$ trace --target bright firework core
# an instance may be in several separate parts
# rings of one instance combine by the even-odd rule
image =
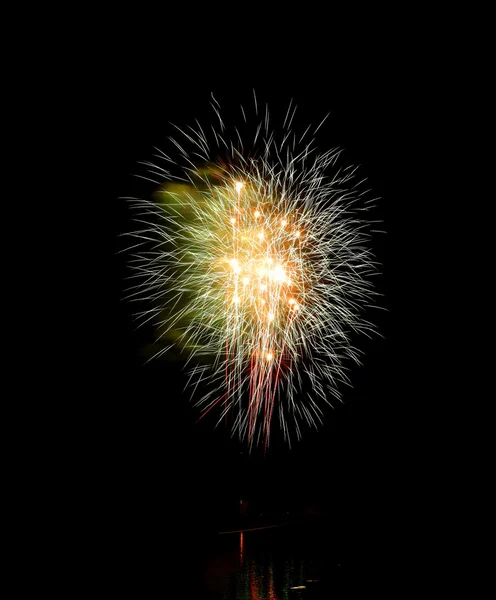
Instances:
[[[233,367],[226,370],[228,389],[235,389],[246,360],[250,361],[248,398],[249,414],[248,434],[251,438],[254,421],[251,413],[257,415],[261,406],[267,404],[269,420],[279,380],[285,379],[285,371],[298,357],[298,347],[295,343],[294,323],[305,300],[305,268],[302,256],[303,238],[300,234],[297,214],[286,214],[278,203],[268,200],[262,203],[259,193],[248,185],[236,182],[236,196],[232,209],[234,216],[228,220],[232,225],[229,253],[226,257],[225,283],[226,301],[226,359]]]
[[[133,295],[154,305],[142,313],[145,319],[155,316],[162,336],[188,352],[193,389],[204,394],[196,401],[205,414],[216,406],[220,411],[220,421],[231,415],[232,429],[251,444],[262,439],[267,445],[274,413],[288,441],[293,428],[299,438],[301,420],[313,426],[322,421],[321,403],[340,396],[337,383],[346,381],[344,359],[358,360],[358,352],[351,343],[350,333],[374,329],[362,316],[362,308],[375,296],[369,276],[375,272],[366,232],[368,223],[359,218],[355,205],[362,211],[367,208],[353,180],[354,168],[334,168],[340,151],[334,150],[317,155],[311,139],[301,147],[286,126],[278,143],[266,117],[256,131],[253,149],[246,151],[236,128],[237,145],[227,140],[224,122],[210,141],[203,128],[181,132],[194,150],[187,150],[173,139],[178,156],[177,161],[162,153],[158,158],[175,166],[182,163],[183,176],[172,177],[167,169],[147,162],[161,187],[154,201],[131,199],[144,226],[131,235],[139,239],[132,264],[138,280]],[[225,158],[212,162],[211,156],[224,148]],[[198,167],[198,156],[209,167]]]

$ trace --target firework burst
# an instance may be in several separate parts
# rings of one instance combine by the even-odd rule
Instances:
[[[359,361],[359,353],[352,343],[352,332],[368,333],[374,327],[362,315],[375,296],[370,276],[377,272],[370,249],[370,222],[360,217],[371,205],[355,176],[356,168],[338,166],[339,149],[318,153],[313,137],[321,125],[298,136],[291,128],[296,108],[290,106],[279,132],[271,128],[268,110],[259,116],[256,99],[253,121],[241,107],[241,124],[230,131],[222,118],[218,102],[211,103],[216,116],[216,126],[177,129],[177,135],[171,139],[172,154],[159,151],[153,163],[148,161],[146,177],[159,186],[152,200],[130,198],[137,226],[131,234],[134,239],[130,264],[134,272],[130,298],[148,303],[141,319],[156,321],[161,337],[171,341],[157,356],[177,346],[187,353],[193,395],[203,415],[216,407],[220,419],[229,418],[233,431],[250,443],[269,442],[271,423],[278,422],[288,441],[292,430],[300,437],[302,421],[314,426],[322,422],[322,405],[340,397],[339,386],[347,381],[346,361]]]

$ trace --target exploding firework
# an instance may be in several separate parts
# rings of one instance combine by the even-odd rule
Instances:
[[[233,432],[252,443],[269,442],[271,423],[278,422],[288,441],[293,430],[300,438],[302,421],[316,427],[322,420],[324,404],[340,397],[340,385],[347,382],[346,361],[359,361],[359,353],[352,341],[355,332],[364,333],[375,329],[362,315],[375,296],[370,276],[377,272],[370,248],[370,222],[359,216],[372,205],[356,176],[356,168],[338,166],[340,149],[318,153],[314,137],[321,125],[298,136],[291,127],[296,109],[290,105],[279,131],[272,129],[267,107],[260,117],[256,97],[252,120],[242,107],[240,124],[231,130],[224,122],[217,101],[212,101],[216,125],[176,128],[178,134],[171,139],[172,153],[157,152],[154,162],[147,162],[147,178],[159,186],[151,200],[130,198],[136,219],[130,264],[135,279],[130,296],[148,305],[139,315],[145,320],[154,320],[167,346],[155,354],[163,354],[175,347],[187,352],[190,384],[202,415],[216,407],[220,421],[229,418]]]

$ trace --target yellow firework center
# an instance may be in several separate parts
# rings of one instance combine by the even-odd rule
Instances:
[[[257,360],[272,362],[282,358],[282,353],[288,351],[287,342],[295,319],[303,306],[303,287],[304,275],[302,257],[303,236],[297,221],[298,214],[287,214],[281,204],[270,200],[261,201],[259,194],[240,182],[236,182],[232,202],[231,215],[225,214],[226,227],[230,230],[231,243],[227,244],[229,251],[224,260],[224,277],[227,309],[227,328],[230,333],[231,343],[244,346],[247,353]]]

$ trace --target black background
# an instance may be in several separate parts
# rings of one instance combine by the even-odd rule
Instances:
[[[112,574],[113,580],[123,586],[140,586],[165,579],[168,568],[178,577],[199,573],[210,536],[237,508],[240,495],[259,505],[299,509],[314,505],[329,515],[359,573],[371,572],[380,564],[390,564],[390,572],[411,571],[417,547],[425,547],[422,562],[436,544],[437,532],[443,511],[435,497],[445,473],[451,469],[450,455],[438,450],[440,429],[435,417],[438,413],[442,334],[432,325],[436,308],[434,277],[429,221],[444,210],[443,201],[425,193],[432,175],[427,160],[425,132],[433,132],[435,118],[423,108],[432,94],[431,81],[405,56],[369,60],[358,57],[352,69],[339,69],[333,53],[318,60],[259,62],[254,59],[233,68],[225,57],[191,63],[166,53],[148,62],[146,54],[123,53],[117,44],[114,58],[108,60],[90,89],[93,122],[89,176],[93,186],[89,209],[105,244],[95,263],[96,280],[91,291],[91,359],[80,366],[76,384],[89,389],[78,415],[77,479],[81,474],[82,519],[93,533],[95,558],[90,569]],[[141,172],[139,160],[147,160],[171,133],[170,122],[180,125],[212,119],[208,105],[211,92],[222,105],[250,104],[253,89],[271,111],[285,111],[290,99],[297,103],[300,122],[317,124],[330,111],[330,115],[317,137],[319,148],[344,147],[343,161],[359,165],[373,196],[379,197],[376,215],[387,233],[374,239],[374,250],[383,267],[377,285],[384,310],[374,315],[381,337],[363,341],[363,367],[353,370],[353,389],[344,390],[344,403],[327,412],[324,425],[318,432],[305,430],[303,439],[291,448],[273,443],[266,455],[256,450],[251,456],[222,426],[214,431],[212,421],[196,423],[197,414],[182,391],[184,382],[180,362],[161,361],[144,365],[139,349],[151,331],[135,329],[131,308],[123,299],[127,269],[118,235],[129,228],[131,216],[123,196],[141,195],[146,188],[134,175]],[[166,547],[177,555],[164,566]]]

